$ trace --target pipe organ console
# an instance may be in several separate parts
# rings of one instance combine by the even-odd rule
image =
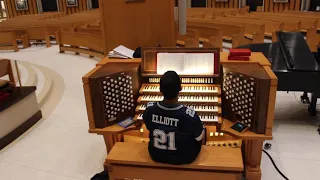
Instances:
[[[175,70],[180,76],[182,83],[182,89],[179,95],[179,102],[197,111],[206,128],[203,145],[225,148],[242,148],[245,167],[245,175],[248,180],[259,180],[261,176],[260,166],[263,141],[272,139],[273,116],[277,86],[277,78],[268,65],[269,61],[259,53],[253,53],[249,61],[244,62],[227,60],[228,55],[213,48],[143,48],[142,53],[142,59],[126,60],[108,60],[105,65],[98,66],[83,77],[84,89],[90,129],[89,132],[103,135],[109,153],[115,142],[124,141],[148,143],[149,133],[144,124],[142,115],[148,102],[160,101],[164,98],[160,92],[159,84],[161,75],[168,70]],[[134,120],[134,124],[126,128],[115,124],[130,117]],[[245,132],[236,130],[231,127],[240,123],[247,127]]]
[[[207,127],[215,126],[214,130],[207,131],[207,134],[220,134],[221,130],[221,126],[224,118],[234,122],[239,121],[249,127],[251,131],[260,134],[264,134],[266,129],[267,114],[269,98],[270,76],[257,64],[225,64],[221,69],[220,60],[220,55],[217,49],[211,48],[144,48],[142,51],[142,60],[141,64],[136,62],[128,63],[109,63],[105,66],[101,67],[88,77],[89,82],[95,127],[102,128],[112,125],[131,116],[134,120],[136,125],[143,124],[143,118],[142,116],[148,102],[162,101],[163,97],[160,91],[160,78],[163,72],[170,70],[176,70],[181,77],[182,89],[179,95],[179,102],[182,104],[192,108],[197,112],[200,118]],[[208,145],[217,145],[213,140],[218,136],[207,136]],[[127,132],[127,137],[130,133],[131,132]],[[147,131],[145,127],[143,131]],[[165,69],[169,67],[172,69]]]

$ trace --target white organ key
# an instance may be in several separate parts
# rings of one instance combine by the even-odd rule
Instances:
[[[182,86],[182,93],[213,93],[218,93],[218,87],[204,86]],[[148,85],[143,88],[143,92],[160,92],[160,86]]]
[[[206,122],[218,122],[218,116],[210,115],[204,115],[206,116],[200,115],[200,117],[201,121]]]
[[[208,112],[218,112],[218,106],[214,106],[198,105],[189,105],[191,106],[187,106],[189,107],[195,110],[195,111]],[[140,111],[144,111],[146,108],[146,106],[144,105],[140,105],[139,108]]]
[[[137,120],[143,120],[143,117],[142,119],[143,115],[144,114],[139,114],[137,118]]]
[[[180,95],[178,101],[181,102],[218,102],[218,97],[216,96],[186,96]],[[159,101],[163,100],[163,96],[161,95],[143,95],[141,99],[143,101]]]

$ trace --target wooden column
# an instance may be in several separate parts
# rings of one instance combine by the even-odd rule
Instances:
[[[261,180],[261,168],[260,170],[262,151],[263,141],[255,140],[247,140],[245,146],[245,153],[244,157],[245,167],[245,175],[247,180]]]

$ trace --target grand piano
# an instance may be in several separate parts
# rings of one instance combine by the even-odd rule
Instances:
[[[317,99],[320,95],[320,65],[319,59],[317,53],[312,53],[309,48],[303,36],[300,32],[277,32],[278,42],[273,43],[251,44],[238,47],[239,48],[249,48],[253,52],[262,52],[269,60],[272,64],[272,69],[278,78],[278,91],[297,91],[304,92],[304,96],[301,96],[301,101],[305,103],[310,103],[308,110],[310,115],[314,116],[317,114],[316,107]],[[307,93],[312,93],[311,102],[309,100]]]

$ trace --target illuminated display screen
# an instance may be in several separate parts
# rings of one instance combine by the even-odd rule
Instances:
[[[214,75],[214,53],[157,53],[157,74],[161,75],[170,70],[175,71],[180,75]]]

